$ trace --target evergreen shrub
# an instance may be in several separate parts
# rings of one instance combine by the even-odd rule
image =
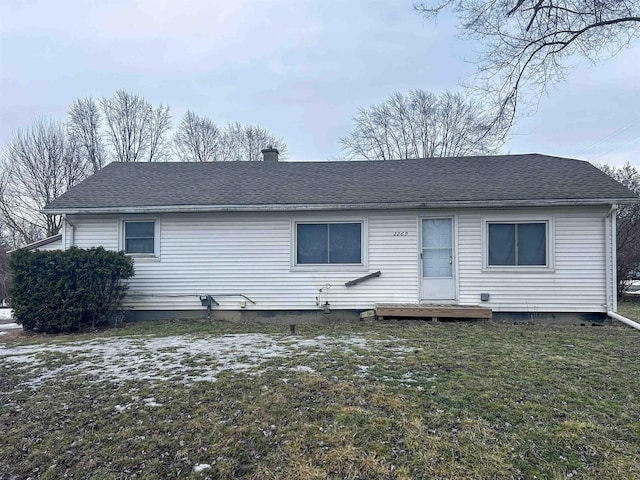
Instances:
[[[127,288],[126,280],[134,275],[133,260],[120,252],[108,251],[101,247],[89,249],[72,248],[65,251],[36,251],[18,250],[12,254],[10,264],[12,279],[10,294],[15,319],[24,329],[52,333],[72,332],[102,326],[108,321],[108,314],[119,308]]]

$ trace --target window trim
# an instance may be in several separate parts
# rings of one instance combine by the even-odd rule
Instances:
[[[535,216],[522,215],[518,216],[482,217],[482,270],[485,272],[549,273],[555,271],[555,240],[554,217],[548,216]],[[489,265],[489,224],[530,224],[532,223],[542,223],[546,224],[546,265]]]
[[[118,234],[118,250],[124,252],[127,256],[143,260],[160,260],[160,219],[157,217],[145,217],[141,218],[133,217],[122,217],[118,219],[119,236]],[[132,222],[154,222],[154,253],[129,253],[125,252],[126,243],[125,238],[126,224]]]
[[[348,219],[328,219],[324,218],[304,219],[292,219],[291,224],[291,243],[290,266],[291,271],[367,271],[368,267],[368,223],[367,218]],[[361,225],[361,263],[327,264],[297,264],[297,224],[343,224],[345,223],[357,223]]]

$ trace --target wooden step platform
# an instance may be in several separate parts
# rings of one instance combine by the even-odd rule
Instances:
[[[385,304],[375,304],[375,313],[378,318],[391,317],[430,318],[467,318],[488,319],[492,319],[492,309],[478,306],[442,305],[400,304]]]

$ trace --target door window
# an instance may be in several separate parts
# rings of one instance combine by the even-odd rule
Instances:
[[[450,278],[453,276],[452,261],[452,221],[449,217],[444,219],[425,219],[422,223],[422,248],[423,276],[426,278]]]

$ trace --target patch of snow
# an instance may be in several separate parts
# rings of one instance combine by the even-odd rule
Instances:
[[[309,373],[315,373],[315,371],[313,368],[306,366],[300,365],[289,369],[292,371],[302,372]]]
[[[355,355],[353,348],[374,352],[401,354],[412,350],[402,345],[402,340],[394,338],[374,340],[355,335],[336,337],[319,336],[311,339],[285,337],[263,334],[232,334],[221,336],[206,336],[182,335],[165,337],[139,336],[120,338],[104,338],[64,343],[51,343],[0,348],[0,367],[15,369],[24,373],[25,381],[15,387],[24,386],[35,388],[44,382],[72,377],[93,382],[149,381],[153,382],[170,380],[189,384],[202,381],[215,382],[222,372],[241,372],[257,376],[265,371],[264,364],[272,359],[283,359],[293,363],[302,362],[319,352],[329,352],[337,350]],[[304,365],[298,365],[287,370],[310,373],[316,370]],[[161,406],[153,399],[143,399],[145,406]],[[364,374],[367,369],[360,366]]]
[[[156,402],[156,400],[154,397],[151,397],[143,399],[145,406],[150,407],[159,407],[163,405],[163,404]]]
[[[12,309],[8,308],[0,308],[0,320],[9,320],[13,318],[12,315]]]
[[[195,473],[199,473],[205,470],[210,469],[212,468],[210,464],[202,463],[204,464],[198,464],[194,466],[193,470]]]
[[[413,374],[410,372],[405,372],[401,377],[401,381],[408,382],[415,382],[417,381],[413,378]]]

